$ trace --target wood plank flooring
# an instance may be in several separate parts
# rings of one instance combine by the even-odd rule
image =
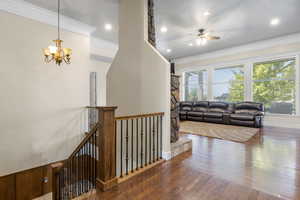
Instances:
[[[278,200],[287,199],[300,200],[300,130],[265,127],[261,130],[259,134],[246,143],[240,143],[192,135],[186,135],[184,136],[193,139],[193,152],[185,153],[130,180],[107,192],[96,191],[96,195],[92,195],[86,199],[93,200],[99,199],[128,200]]]

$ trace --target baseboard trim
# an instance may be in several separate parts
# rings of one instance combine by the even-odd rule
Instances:
[[[163,159],[160,160],[152,164],[146,166],[142,168],[138,168],[140,169],[138,170],[128,174],[121,178],[118,178],[118,184],[122,183],[140,174],[141,174],[146,171],[165,162],[165,160]]]

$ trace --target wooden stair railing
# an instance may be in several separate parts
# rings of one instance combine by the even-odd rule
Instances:
[[[115,131],[115,111],[116,107],[87,107],[90,109],[96,109],[98,112],[98,121],[92,129],[69,157],[69,158],[62,163],[59,163],[52,166],[52,194],[53,200],[68,200],[79,196],[97,187],[102,190],[106,190],[117,184],[117,180],[115,170],[116,163],[115,154],[116,147],[115,140],[116,142]]]
[[[97,132],[99,124],[98,122],[93,129],[92,129],[67,160],[57,166],[53,174],[54,175],[53,184],[53,200],[68,200],[81,195],[91,190],[92,189],[96,188],[96,173],[98,156],[97,151],[97,146],[93,144],[97,144]]]
[[[162,129],[163,119],[164,113],[149,113],[151,114],[146,114],[127,116],[117,117],[116,120],[117,144],[117,176],[119,177],[118,182],[121,182],[131,177],[144,171],[149,168],[154,166],[162,162],[163,128]]]
[[[162,162],[163,129],[162,126],[164,113],[156,113],[137,115],[119,117],[115,118],[115,111],[117,107],[87,107],[90,109],[96,109],[98,113],[98,121],[91,131],[88,132],[85,137],[70,156],[64,162],[53,165],[52,168],[53,172],[52,183],[53,200],[68,200],[82,195],[96,188],[105,191],[111,188],[121,182]]]

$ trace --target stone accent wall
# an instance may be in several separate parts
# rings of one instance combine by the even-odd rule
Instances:
[[[180,84],[179,79],[180,77],[176,75],[172,74],[171,77],[171,143],[175,143],[179,138],[179,130],[180,126],[179,117],[179,86]]]
[[[154,9],[154,4],[153,0],[148,0],[148,40],[151,45],[155,47],[156,47],[156,33],[155,26]]]

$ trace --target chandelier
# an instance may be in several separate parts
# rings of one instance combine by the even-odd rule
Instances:
[[[50,45],[48,48],[43,49],[44,54],[46,63],[55,62],[55,63],[60,66],[64,61],[66,64],[70,64],[71,63],[71,59],[72,49],[68,48],[63,48],[62,45],[63,41],[60,38],[60,0],[58,0],[58,38],[55,40],[52,41],[55,43],[55,47],[54,45]]]

